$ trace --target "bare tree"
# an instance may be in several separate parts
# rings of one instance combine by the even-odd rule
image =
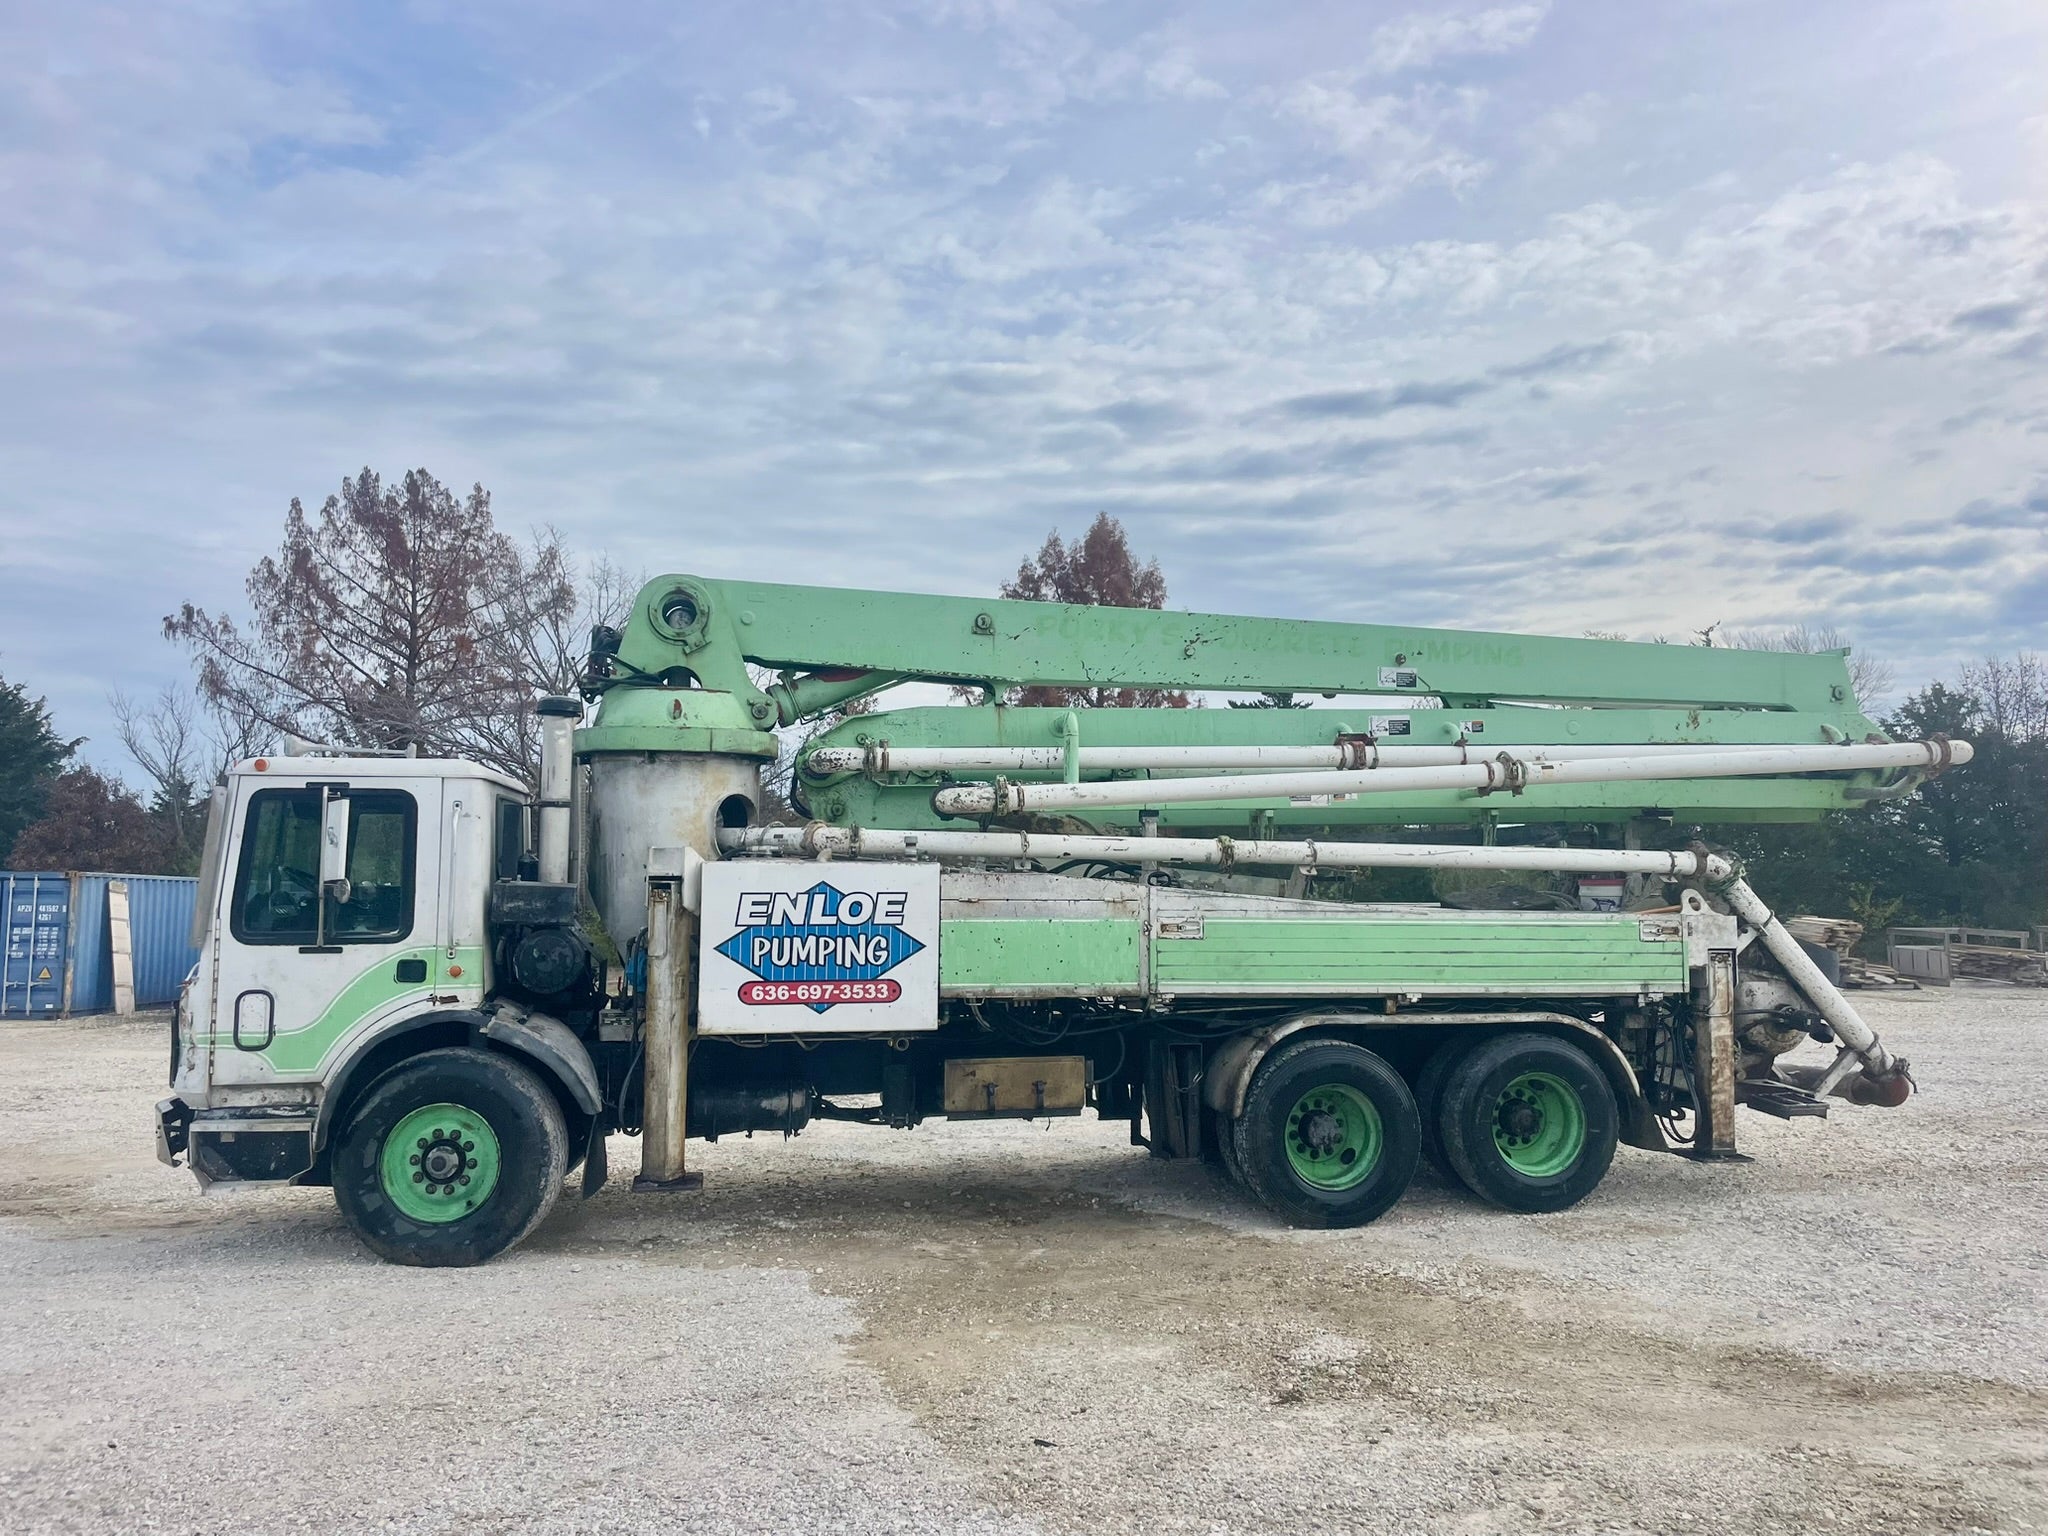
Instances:
[[[203,818],[194,807],[213,777],[207,773],[208,746],[197,699],[189,692],[169,685],[146,707],[116,689],[107,700],[115,720],[118,739],[152,786],[147,809],[160,827],[167,857],[181,869],[194,861],[203,833]]]
[[[1098,606],[1163,609],[1168,591],[1157,559],[1140,563],[1131,550],[1121,523],[1101,512],[1080,540],[1068,546],[1054,530],[1033,559],[1021,563],[1016,578],[1000,587],[1001,597]],[[1187,707],[1190,701],[1186,693],[1155,688],[1113,687],[1066,688],[1039,686],[1022,689],[1012,702],[1028,705],[1107,707]]]
[[[389,486],[366,467],[311,515],[293,499],[279,556],[258,562],[246,584],[252,615],[245,625],[187,604],[164,620],[165,634],[194,654],[201,695],[230,719],[346,745],[472,758],[531,779],[535,770],[534,695],[572,687],[581,650],[575,627],[580,608],[572,562],[558,533],[545,529],[527,546],[498,532],[482,485],[459,498],[422,469]],[[607,601],[620,580],[604,565]]]
[[[190,795],[203,780],[208,752],[198,699],[189,691],[167,684],[150,704],[144,706],[118,688],[108,694],[108,703],[116,723],[116,734],[126,751],[157,791]]]
[[[493,670],[524,679],[528,694],[575,695],[585,667],[591,630],[598,625],[621,627],[646,577],[619,566],[600,553],[579,570],[565,538],[551,525],[533,532],[530,552],[510,545],[510,554],[482,593],[485,644],[492,649]],[[516,771],[531,781],[538,778],[537,723],[530,707],[509,716],[473,725],[479,743],[468,754],[487,761],[517,763]]]
[[[1960,669],[1959,686],[1978,700],[1985,722],[2010,742],[2048,740],[2048,666],[2038,654],[2020,651],[2010,658],[1990,656]]]
[[[1783,629],[1748,629],[1732,632],[1724,642],[1732,648],[1804,654],[1816,654],[1836,650],[1850,650],[1846,663],[1857,702],[1867,710],[1888,697],[1896,681],[1893,667],[1881,658],[1855,650],[1844,635],[1832,625],[1812,626],[1802,624]]]
[[[272,733],[257,721],[201,697],[195,690],[167,684],[147,705],[116,689],[107,696],[119,740],[148,784],[148,810],[164,825],[167,843],[181,865],[195,865],[204,830],[204,803],[208,788],[220,780],[227,767],[262,750]]]

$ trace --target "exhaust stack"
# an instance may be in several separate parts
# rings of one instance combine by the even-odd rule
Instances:
[[[540,734],[540,777],[536,839],[540,881],[564,885],[570,878],[573,766],[573,732],[584,711],[580,698],[547,695],[537,705]]]

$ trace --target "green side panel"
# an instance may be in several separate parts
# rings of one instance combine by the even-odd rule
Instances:
[[[1208,919],[1201,939],[1158,939],[1153,950],[1154,985],[1160,993],[1342,991],[1372,996],[1397,993],[1450,994],[1605,995],[1682,990],[1688,984],[1683,943],[1676,940],[1644,940],[1634,917],[1587,920],[1403,919],[1379,916],[1325,919]]]
[[[939,958],[941,991],[1052,991],[1076,993],[1138,991],[1142,983],[1141,932],[1137,922],[1029,918],[1002,920],[949,920],[942,923]]]
[[[477,1006],[483,998],[479,984],[486,971],[483,947],[459,947],[453,953],[434,947],[377,948],[369,964],[344,987],[311,1023],[298,1029],[281,1030],[262,1054],[279,1077],[300,1078],[317,1074],[336,1045],[365,1019],[426,1008],[435,996],[462,998],[461,1006]],[[427,981],[416,985],[393,980],[398,961],[420,959],[427,965]],[[234,1049],[231,1030],[223,1030],[210,1037],[194,1037],[201,1043],[210,1043],[217,1049]],[[445,978],[445,966],[459,964],[465,973],[459,982]]]

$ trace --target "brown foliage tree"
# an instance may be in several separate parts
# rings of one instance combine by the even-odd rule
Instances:
[[[575,671],[572,632],[579,606],[572,570],[559,536],[545,530],[528,549],[497,530],[482,485],[460,499],[424,470],[411,471],[393,486],[366,467],[311,516],[293,499],[280,554],[258,562],[245,585],[253,614],[246,626],[187,604],[164,620],[164,634],[193,652],[202,696],[232,717],[342,745],[471,758],[532,779],[535,768],[534,695],[569,688]]]
[[[1131,550],[1121,522],[1101,512],[1080,540],[1068,546],[1054,530],[1033,559],[1021,563],[1016,578],[1000,587],[1001,597],[1096,606],[1164,609],[1167,593],[1166,582],[1156,560],[1140,563]],[[1111,687],[1064,688],[1037,686],[1021,690],[1011,702],[1028,705],[1080,707],[1188,707],[1187,694],[1155,688]]]
[[[130,789],[86,766],[59,774],[47,793],[42,818],[22,832],[16,841],[11,859],[18,867],[59,870],[90,870],[138,874],[185,873],[172,828],[161,818],[153,815]]]

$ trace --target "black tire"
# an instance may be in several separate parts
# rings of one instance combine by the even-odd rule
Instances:
[[[1462,1182],[1444,1154],[1441,1121],[1444,1090],[1452,1070],[1476,1042],[1473,1038],[1453,1037],[1437,1046],[1425,1061],[1412,1084],[1420,1121],[1422,1155],[1445,1183],[1455,1186]]]
[[[1492,1037],[1474,1047],[1452,1070],[1445,1086],[1440,1120],[1446,1158],[1462,1182],[1484,1201],[1518,1212],[1551,1212],[1571,1207],[1591,1193],[1610,1166],[1618,1140],[1619,1114],[1612,1086],[1587,1053],[1565,1041],[1529,1032]]]
[[[1243,1116],[1235,1124],[1236,1154],[1249,1190],[1290,1226],[1326,1228],[1356,1227],[1374,1220],[1397,1202],[1411,1181],[1420,1155],[1420,1125],[1413,1096],[1399,1073],[1383,1058],[1361,1046],[1344,1041],[1310,1040],[1283,1046],[1261,1065],[1252,1081]],[[1303,1114],[1300,1107],[1321,1090],[1360,1110],[1370,1108],[1366,1121],[1375,1127],[1366,1172],[1357,1175],[1347,1163],[1332,1163],[1331,1176],[1356,1180],[1341,1188],[1320,1187],[1301,1172],[1301,1159],[1290,1155],[1290,1141],[1300,1146],[1302,1158],[1321,1155],[1305,1132],[1315,1111]],[[1350,1149],[1322,1148],[1339,1160]]]
[[[1235,1188],[1250,1194],[1250,1187],[1238,1155],[1236,1126],[1237,1122],[1219,1112],[1214,1115],[1217,1162]]]
[[[345,1219],[370,1249],[389,1262],[428,1267],[471,1266],[486,1261],[523,1240],[547,1216],[565,1181],[568,1145],[564,1114],[552,1093],[534,1073],[512,1060],[480,1049],[454,1048],[425,1052],[381,1080],[356,1107],[337,1146],[332,1165],[336,1201]],[[421,1220],[401,1209],[385,1185],[381,1166],[388,1138],[408,1116],[432,1106],[458,1106],[484,1123],[498,1146],[496,1179],[476,1207],[448,1220]]]

